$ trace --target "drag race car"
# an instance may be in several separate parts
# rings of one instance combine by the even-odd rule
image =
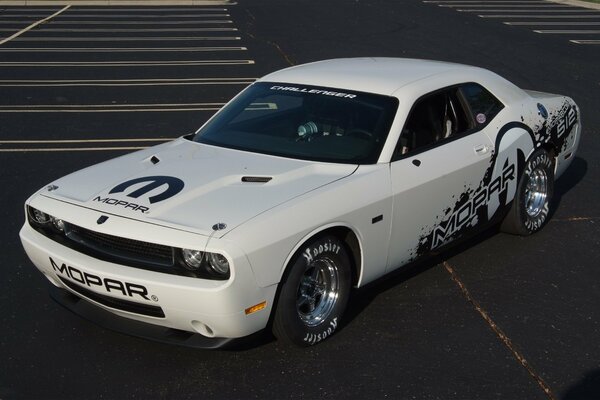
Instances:
[[[459,64],[411,59],[358,58],[330,60],[292,67],[264,76],[241,92],[193,134],[83,169],[50,183],[25,201],[26,221],[19,235],[30,259],[51,283],[53,298],[80,315],[112,328],[143,337],[205,348],[219,347],[270,327],[279,340],[302,346],[313,345],[331,336],[340,325],[352,287],[360,287],[396,269],[435,252],[498,222],[504,231],[525,236],[540,230],[548,220],[554,182],[572,162],[581,136],[579,109],[572,99],[563,96],[523,90],[488,70]]]

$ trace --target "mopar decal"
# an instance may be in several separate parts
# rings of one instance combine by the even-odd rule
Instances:
[[[126,195],[132,198],[137,198],[155,189],[166,185],[166,187],[161,193],[148,197],[150,204],[162,201],[174,196],[182,190],[184,186],[184,182],[178,178],[167,176],[150,176],[133,179],[119,184],[109,191],[109,194],[119,193],[123,192],[130,187],[137,184],[148,182],[147,184]]]
[[[99,202],[110,205],[116,206],[120,206],[131,209],[133,211],[139,211],[145,214],[150,208],[133,203],[131,203],[126,201],[108,197],[103,197],[98,196],[93,199],[93,201]],[[98,222],[99,225],[103,222]]]
[[[507,189],[509,182],[516,179],[515,173],[516,169],[514,164],[509,164],[503,169],[502,174],[494,179],[486,186],[481,187],[474,195],[469,198],[467,202],[451,214],[450,218],[441,223],[434,228],[431,249],[435,249],[452,237],[455,233],[464,227],[476,226],[478,219],[478,211],[480,207],[487,206],[493,194],[503,192]]]
[[[107,278],[102,278],[99,276],[85,272],[63,263],[59,266],[51,257],[49,259],[53,269],[58,273],[69,278],[74,281],[78,282],[89,287],[103,288],[107,293],[118,293],[130,297],[135,298],[139,297],[145,300],[150,300],[147,288],[141,285],[128,282],[122,282],[118,280]]]

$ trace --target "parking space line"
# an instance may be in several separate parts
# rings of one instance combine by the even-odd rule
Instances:
[[[0,52],[24,52],[29,53],[35,51],[36,53],[47,52],[72,53],[85,53],[108,52],[191,52],[225,51],[246,51],[247,47],[159,47],[137,48],[118,47],[78,48],[59,47],[49,48],[41,47],[43,48],[0,48]]]
[[[521,18],[544,19],[579,19],[583,18],[584,19],[593,18],[600,19],[600,15],[516,15],[512,14],[508,15],[504,14],[495,14],[493,15],[478,15],[479,17],[484,18]]]
[[[43,32],[234,32],[239,30],[237,28],[229,27],[206,27],[204,28],[156,28],[152,29],[144,28],[126,28],[122,29],[90,28],[86,29],[72,28],[46,28],[36,29],[34,33]],[[0,28],[0,31],[14,31],[14,29],[4,29]]]
[[[163,8],[158,6],[147,8],[139,7],[141,8],[113,8],[109,7],[101,8],[93,8],[86,6],[81,6],[73,5],[68,13],[86,12],[94,11],[92,12],[131,12],[138,13],[136,12],[155,11],[163,12],[180,11],[210,11],[225,12],[229,10],[226,8],[206,8],[202,6],[182,8]],[[31,7],[29,8],[14,8],[6,9],[5,11],[29,12],[30,11],[55,11],[57,8],[51,8]]]
[[[180,79],[158,79],[100,80],[0,80],[0,87],[9,87],[32,86],[40,87],[55,86],[154,86],[177,85],[245,85],[253,83],[258,78],[184,78]]]
[[[62,144],[91,143],[102,143],[125,142],[164,142],[174,140],[178,137],[171,137],[169,138],[126,138],[104,139],[75,139],[53,140],[0,140],[0,144]]]
[[[555,400],[557,399],[550,388],[543,379],[533,368],[524,356],[512,342],[510,338],[505,333],[492,319],[487,312],[472,296],[467,288],[450,264],[444,260],[443,265],[446,270],[461,292],[467,301],[470,303],[500,340],[508,349],[521,366],[526,369],[529,374],[535,381],[550,400]]]
[[[48,105],[6,105],[0,106],[0,113],[88,113],[127,112],[167,112],[190,111],[217,111],[226,103],[169,103],[167,104],[99,104],[77,105],[52,104]]]
[[[46,36],[42,37],[22,37],[14,39],[14,41],[23,41],[42,42],[46,41],[63,42],[75,42],[79,41],[88,42],[99,41],[120,42],[143,41],[219,41],[221,40],[226,41],[241,40],[241,37],[219,36],[213,36],[197,37],[193,36],[189,37],[167,37],[163,36],[159,37],[148,37],[144,36],[138,37],[92,37],[88,38],[84,37],[53,37]]]
[[[127,61],[75,61],[55,62],[51,61],[47,62],[39,62],[33,61],[25,62],[21,61],[11,62],[0,62],[0,67],[134,67],[177,66],[203,66],[226,65],[249,65],[254,64],[254,60],[188,60],[166,61],[144,61],[131,60]]]
[[[545,4],[534,5],[526,4],[520,4],[510,5],[511,8],[528,8],[526,7],[535,8],[565,8],[565,5],[557,4],[551,4],[547,3]],[[489,8],[498,7],[498,4],[487,4],[474,4],[470,5],[460,4],[438,4],[439,7],[455,8],[464,7],[474,7]]]
[[[570,40],[570,42],[577,44],[592,45],[600,45],[600,40]]]
[[[183,21],[98,21],[92,20],[90,21],[54,21],[50,23],[54,26],[57,25],[184,25],[207,24],[230,24],[234,22],[230,20],[205,20]],[[0,21],[0,24],[13,24],[30,23],[32,20],[18,20],[14,21]]]
[[[14,39],[32,29],[39,25],[48,21],[65,11],[69,9],[72,6],[68,5],[51,15],[30,25],[27,27],[4,39],[0,40],[0,45],[1,45],[9,41]]]
[[[534,32],[542,34],[599,34],[600,30],[533,30]]]
[[[25,153],[28,152],[66,152],[73,151],[77,152],[84,151],[116,151],[135,150],[139,150],[148,148],[150,146],[127,146],[125,147],[84,147],[76,148],[78,147],[70,148],[31,148],[9,149],[4,149],[0,148],[0,152],[6,153],[11,152]]]
[[[518,21],[507,21],[509,22],[502,22],[507,25],[524,26],[581,26],[600,25],[600,21],[596,22],[591,21],[585,22],[565,22],[531,21],[524,22]]]
[[[588,9],[575,9],[571,8],[569,9],[521,9],[517,10],[505,9],[458,9],[455,11],[464,12],[499,12],[522,13],[528,12],[543,13],[600,13],[598,10]]]
[[[61,15],[60,19],[69,18],[107,18],[114,19],[112,18],[121,19],[125,18],[140,19],[154,19],[173,18],[177,19],[182,18],[193,18],[230,17],[231,15],[227,13],[199,14],[191,14],[146,14],[118,15],[92,14],[69,14]]]

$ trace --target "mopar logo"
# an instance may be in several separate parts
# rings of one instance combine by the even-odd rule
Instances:
[[[115,292],[133,298],[138,296],[146,300],[151,300],[148,296],[148,291],[144,286],[127,282],[122,282],[114,279],[104,278],[85,272],[63,263],[59,266],[51,257],[49,259],[53,269],[60,274],[89,287],[102,287],[106,292],[111,293]],[[152,296],[154,300],[156,296]]]
[[[176,195],[183,189],[184,185],[183,181],[177,178],[168,176],[150,176],[133,179],[122,183],[110,190],[109,194],[125,192],[125,190],[134,185],[147,182],[147,184],[126,195],[132,198],[137,198],[155,189],[166,185],[166,188],[160,193],[149,197],[149,201],[151,204],[165,200]]]

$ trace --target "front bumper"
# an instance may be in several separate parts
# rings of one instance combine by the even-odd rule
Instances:
[[[182,332],[202,335],[203,339],[185,339],[200,343],[194,347],[218,347],[228,343],[229,339],[245,337],[261,330],[267,325],[276,290],[276,285],[263,288],[257,285],[245,255],[230,247],[228,253],[234,261],[235,271],[228,281],[218,281],[173,275],[130,267],[99,260],[66,247],[37,232],[26,222],[20,233],[22,243],[27,254],[34,264],[54,286],[70,293],[70,297],[55,291],[53,296],[57,301],[78,314],[115,330],[161,341],[177,332],[180,337]],[[244,310],[266,300],[266,307],[261,311],[247,315]],[[107,313],[120,317],[115,319],[105,317]],[[85,300],[75,302],[72,295]]]

